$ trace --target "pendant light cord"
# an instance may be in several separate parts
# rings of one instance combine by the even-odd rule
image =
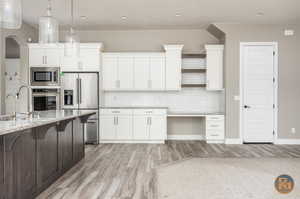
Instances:
[[[72,19],[71,23],[72,29],[74,26],[74,2],[75,1],[71,0],[71,21]]]
[[[47,14],[47,16],[49,16],[50,18],[52,9],[51,4],[51,0],[48,0]]]

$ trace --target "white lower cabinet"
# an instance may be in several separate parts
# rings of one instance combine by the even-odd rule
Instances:
[[[148,140],[149,138],[149,117],[147,116],[142,116],[136,115],[132,117],[134,118],[133,121],[133,139],[136,140]]]
[[[225,135],[224,115],[209,115],[211,116],[206,116],[206,139],[207,143],[224,143]]]
[[[105,140],[112,140],[116,139],[116,133],[115,120],[115,116],[107,115],[101,115],[100,118],[100,139]]]
[[[132,116],[124,116],[120,115],[115,117],[116,119],[116,139],[119,140],[131,140],[132,138],[133,133],[132,128]]]
[[[167,130],[166,125],[167,119],[166,110],[162,110],[158,109],[154,110],[146,109],[126,109],[126,111],[123,109],[102,109],[100,112],[100,142],[104,143],[115,142],[129,142],[136,143],[140,142],[145,143],[163,143],[167,136]]]

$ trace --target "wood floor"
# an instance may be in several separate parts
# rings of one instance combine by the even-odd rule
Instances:
[[[58,180],[37,198],[42,199],[48,198],[55,199],[115,199],[157,199],[156,181],[155,168],[162,165],[194,157],[207,158],[215,157],[222,158],[261,158],[265,157],[296,158],[300,158],[300,145],[276,145],[262,144],[240,145],[208,144],[201,141],[169,141],[166,145],[142,144],[102,144],[98,146],[86,146],[86,158],[73,168]]]

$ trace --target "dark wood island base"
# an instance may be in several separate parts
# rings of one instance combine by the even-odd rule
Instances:
[[[77,163],[84,158],[84,127],[83,125],[91,114],[88,115],[80,116],[74,118],[63,120],[58,122],[50,123],[40,126],[18,131],[0,136],[0,199],[29,199],[34,198],[40,193],[50,186],[56,180]]]

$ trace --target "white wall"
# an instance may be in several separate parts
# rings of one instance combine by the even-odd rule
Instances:
[[[204,29],[197,29],[193,30],[134,30],[112,31],[78,31],[78,34],[80,37],[81,42],[103,42],[105,52],[126,52],[130,51],[134,52],[153,51],[163,51],[163,44],[183,44],[184,46],[183,52],[192,52],[196,53],[203,50],[205,44],[214,44],[219,42],[218,40]],[[60,32],[60,39],[63,41],[66,32]]]

